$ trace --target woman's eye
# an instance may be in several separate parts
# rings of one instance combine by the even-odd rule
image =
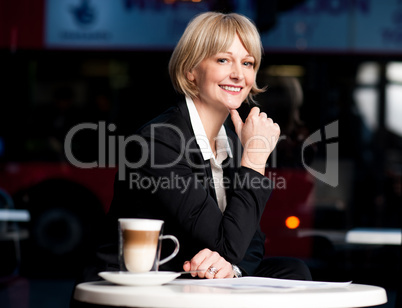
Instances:
[[[217,62],[222,63],[226,63],[227,61],[227,59],[221,58],[217,60],[219,61]]]
[[[244,65],[248,67],[254,67],[254,63],[249,61],[245,61],[247,62],[244,62]]]

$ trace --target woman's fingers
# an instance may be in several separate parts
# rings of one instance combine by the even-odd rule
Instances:
[[[217,267],[219,259],[222,258],[218,252],[212,251],[208,249],[203,249],[204,255],[205,258],[203,260],[199,265],[199,269],[203,269],[206,271],[198,273],[199,278],[204,278],[213,279],[215,275],[215,274],[221,269]],[[215,266],[213,265],[216,264]]]
[[[231,263],[227,262],[224,258],[221,257],[213,266],[218,269],[219,269],[217,273],[216,272],[213,278],[216,279],[229,278],[233,278],[233,271]]]
[[[183,270],[186,271],[190,271],[191,269],[191,263],[189,261],[185,261],[183,265]]]
[[[192,273],[190,274],[194,277],[198,275],[200,278],[204,278],[205,274],[205,273],[213,261],[207,261],[207,265],[204,261],[211,257],[212,251],[208,249],[203,249],[194,256],[190,261],[186,261],[183,265],[183,269],[186,271],[192,271],[203,270],[200,272],[196,273]]]
[[[260,113],[260,108],[258,107],[253,107],[250,111],[249,116],[258,116]]]
[[[193,257],[190,261],[186,261],[183,265],[183,270],[188,271],[203,270],[199,272],[190,274],[194,277],[199,276],[197,277],[210,279],[219,278],[232,278],[233,276],[231,263],[227,262],[218,252],[207,249],[203,249]]]
[[[241,132],[244,124],[237,110],[231,110],[230,112],[232,121],[234,125],[236,133],[241,141]]]
[[[242,160],[242,165],[253,169],[263,174],[264,174],[265,166],[267,160],[269,156],[274,149],[279,139],[280,132],[279,125],[273,122],[264,111],[262,113],[258,107],[251,108],[251,110],[242,128],[241,135],[242,136],[241,140],[244,150]]]

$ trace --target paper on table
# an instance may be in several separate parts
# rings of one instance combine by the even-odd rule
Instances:
[[[297,289],[309,289],[332,288],[346,287],[352,283],[350,282],[334,282],[312,281],[293,280],[272,278],[254,277],[241,277],[243,278],[219,279],[177,279],[169,283],[172,284],[186,284],[215,287],[235,289],[259,289],[268,288]]]

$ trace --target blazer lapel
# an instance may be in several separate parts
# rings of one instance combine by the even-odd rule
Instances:
[[[217,203],[217,198],[214,186],[212,179],[213,179],[211,166],[209,160],[204,161],[201,151],[195,139],[195,135],[192,127],[189,112],[185,100],[180,100],[177,105],[185,121],[188,129],[185,133],[183,130],[183,133],[187,142],[192,142],[188,145],[190,149],[194,150],[191,154],[191,161],[195,163],[196,166],[201,166],[203,167],[195,168],[195,172],[199,181],[203,182],[205,188],[214,199]]]

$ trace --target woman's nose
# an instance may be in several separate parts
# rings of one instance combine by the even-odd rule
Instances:
[[[242,69],[241,64],[234,64],[232,67],[232,71],[230,77],[234,79],[238,79],[240,80],[244,78],[243,72]]]

